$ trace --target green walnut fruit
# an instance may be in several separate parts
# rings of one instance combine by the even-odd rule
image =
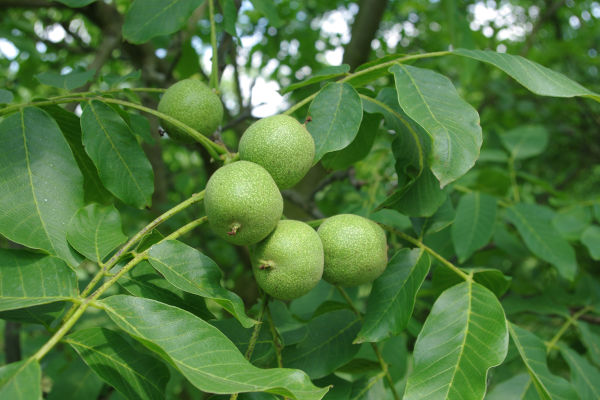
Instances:
[[[219,168],[210,178],[206,186],[204,202],[206,214],[211,227],[216,234],[231,243],[238,245],[248,245],[256,243],[265,238],[275,227],[282,216],[283,208],[283,201],[280,191],[270,175],[264,168],[257,164],[246,161],[237,161]]]
[[[282,300],[290,300],[302,296],[315,287],[322,277],[324,261],[323,248],[321,241],[315,230],[305,223],[293,220],[280,220],[273,232],[262,241],[258,243],[252,253],[252,263],[254,275],[258,284],[267,294]]]
[[[387,245],[385,233],[381,227],[371,220],[353,214],[341,214],[329,218],[320,225],[318,232],[323,245],[325,259],[323,279],[330,283],[343,286],[353,286],[371,282],[383,273],[387,265]]]
[[[303,178],[312,165],[315,153],[315,145],[312,137],[305,127],[292,117],[285,115],[277,115],[261,119],[254,123],[244,132],[239,144],[239,153],[240,159],[254,162],[262,166],[270,173],[277,184],[282,189],[292,187]]]
[[[209,136],[217,129],[223,118],[223,106],[218,96],[205,84],[199,80],[195,79],[186,79],[176,83],[169,87],[162,97],[158,105],[158,111],[163,113],[193,128],[205,136]],[[173,139],[185,142],[193,142],[194,140],[190,134],[169,122],[165,120],[161,120],[161,125]]]

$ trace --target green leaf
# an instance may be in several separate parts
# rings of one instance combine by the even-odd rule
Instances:
[[[562,276],[571,281],[574,279],[577,268],[577,264],[574,251],[567,241],[560,236],[552,224],[554,213],[549,208],[534,204],[530,204],[518,203],[507,209],[506,215],[508,219],[516,228],[530,250],[538,257],[554,265]]]
[[[217,264],[212,260],[197,250],[178,241],[170,240],[151,247],[149,253],[149,260],[153,267],[163,275],[171,284],[184,291],[212,299],[235,317],[246,328],[253,326],[257,322],[245,315],[244,303],[236,294],[223,288],[220,284],[222,273]]]
[[[406,114],[426,130],[432,139],[431,170],[440,182],[442,187],[462,176],[473,166],[478,157],[482,141],[482,132],[479,123],[479,116],[476,110],[459,96],[451,81],[446,77],[433,71],[405,65],[394,65],[389,69],[394,75],[399,104]]]
[[[183,291],[176,288],[166,281],[146,260],[138,264],[119,279],[119,285],[124,288],[127,292],[135,296],[148,298],[183,309],[205,320],[209,320],[215,318],[206,307],[206,303],[203,297],[197,296]]]
[[[0,104],[7,104],[11,102],[12,102],[14,97],[12,92],[8,90],[4,89],[0,89]]]
[[[194,386],[205,392],[224,394],[261,391],[277,394],[299,400],[317,400],[322,398],[328,389],[316,388],[302,371],[286,369],[259,369],[248,362],[231,341],[215,327],[185,311],[152,300],[127,296],[118,295],[101,300],[110,317],[118,326],[165,359],[181,372]]]
[[[4,151],[0,160],[0,233],[10,240],[32,248],[40,249],[57,256],[74,266],[79,264],[77,257],[67,244],[66,235],[67,223],[83,204],[83,179],[67,143],[55,121],[45,112],[36,108],[26,108],[5,118],[0,124],[0,145]]]
[[[71,221],[67,233],[67,239],[71,245],[79,252],[90,260],[100,262],[113,250],[127,239],[122,230],[120,214],[114,206],[101,206],[97,204],[91,204],[78,211]]]
[[[97,0],[57,0],[57,1],[66,5],[74,8],[83,7],[92,3],[96,1]]]
[[[587,323],[582,321],[577,321],[577,327],[579,330],[581,339],[586,348],[591,359],[596,365],[600,367],[600,334],[595,333],[592,329],[592,326]]]
[[[240,325],[238,321],[232,318],[216,320],[210,321],[211,325],[215,326],[233,342],[242,354],[246,354],[254,329],[246,329]],[[263,326],[259,333],[252,355],[249,361],[254,365],[260,367],[269,367],[275,359],[274,344],[272,335],[267,326]],[[277,326],[278,330],[281,327]]]
[[[170,34],[178,30],[185,24],[192,13],[202,2],[202,0],[135,0],[125,15],[125,20],[123,26],[123,37],[130,42],[137,44],[143,43],[157,36]]]
[[[561,344],[560,351],[562,356],[568,364],[571,372],[571,381],[575,390],[582,400],[589,400],[600,399],[600,387],[598,384],[600,381],[600,370],[591,364],[583,357],[571,349]]]
[[[79,117],[72,113],[57,105],[44,106],[44,110],[52,116],[59,126],[70,147],[78,166],[83,175],[83,179],[84,199],[86,203],[95,202],[103,204],[112,201],[113,197],[104,187],[98,175],[97,169],[85,151],[82,140],[82,135],[80,121]]]
[[[371,342],[378,342],[388,337],[399,335],[405,328],[412,314],[417,293],[429,271],[431,261],[428,255],[421,249],[402,249],[391,258],[383,274],[375,280],[367,302],[367,311],[365,315],[363,325],[354,343]]]
[[[532,333],[509,322],[510,336],[515,344],[519,353],[542,400],[558,400],[562,399],[567,400],[577,399],[577,396],[571,384],[562,378],[552,374],[549,370],[546,361],[546,348],[543,342],[536,336]]]
[[[0,249],[0,311],[10,310],[77,298],[78,292],[76,274],[62,260],[57,257],[31,253],[23,250],[7,249]]]
[[[350,66],[347,64],[343,64],[338,66],[328,66],[318,71],[313,74],[308,78],[300,82],[292,84],[285,88],[280,91],[282,95],[300,88],[316,83],[332,79],[337,77],[346,75],[350,71]]]
[[[344,149],[326,154],[321,160],[324,167],[328,169],[337,170],[345,169],[366,157],[369,153],[372,147],[378,133],[381,117],[377,115],[365,114],[362,121],[360,128],[354,140]]]
[[[41,371],[39,363],[32,359],[16,362],[0,367],[0,398],[14,400],[37,400],[42,398],[41,383]]]
[[[502,143],[514,159],[524,159],[536,156],[542,153],[546,148],[548,141],[548,133],[545,127],[540,125],[525,125],[503,133],[499,135]]]
[[[120,84],[129,80],[136,81],[141,79],[141,70],[137,69],[139,70],[134,70],[124,75],[110,73],[103,76],[101,79],[111,86],[116,86]]]
[[[568,240],[573,241],[579,240],[586,229],[592,223],[592,216],[590,208],[586,207],[565,207],[565,208],[558,210],[555,215],[552,222],[554,226],[561,236]]]
[[[600,96],[561,74],[545,67],[539,64],[519,56],[489,51],[458,49],[451,52],[454,54],[478,60],[498,67],[532,92],[542,96],[569,97],[579,96],[588,97],[600,102]]]
[[[413,217],[431,217],[445,201],[447,196],[445,192],[440,189],[439,183],[433,174],[430,170],[425,170],[413,183],[402,189],[397,190],[380,204],[376,209],[385,208],[390,208],[396,210],[405,215]]]
[[[440,232],[449,226],[454,222],[456,214],[450,197],[447,197],[445,201],[430,218],[410,218],[411,224],[414,231],[421,237],[426,236],[424,235]]]
[[[596,225],[591,225],[582,233],[581,237],[581,241],[587,248],[591,256],[595,260],[600,260],[600,227]]]
[[[116,111],[109,106],[99,101],[93,100],[84,108],[81,118],[81,126],[83,134],[83,141],[86,151],[98,169],[100,178],[107,189],[125,203],[141,208],[150,205],[154,188],[152,167],[146,156],[125,122]]]
[[[50,71],[43,72],[36,75],[36,79],[43,84],[63,89],[69,90],[69,91],[83,86],[87,83],[94,77],[95,71],[93,70],[89,70],[85,71],[74,71],[70,73],[62,75],[58,73]]]
[[[47,397],[47,400],[84,399],[97,399],[103,386],[103,383],[90,368],[89,369],[81,359],[76,359],[72,361],[55,376],[47,377],[53,380],[52,390]]]
[[[35,306],[0,312],[0,319],[28,323],[43,325],[46,329],[50,330],[53,322],[63,314],[65,307],[70,303],[60,302],[51,303]]]
[[[508,399],[515,400],[538,400],[539,398],[535,390],[530,377],[525,372],[514,376],[507,380],[496,385],[493,390],[488,393],[485,397],[485,400],[504,400]]]
[[[474,268],[461,268],[464,272],[473,274],[473,280],[491,291],[499,298],[505,294],[511,284],[512,278],[504,275],[501,270],[490,268],[476,267]],[[442,267],[444,268],[436,268],[433,275],[433,282],[435,289],[441,291],[462,282],[462,278],[448,268]]]
[[[297,368],[304,371],[313,379],[324,377],[351,360],[361,347],[352,343],[360,328],[360,322],[356,315],[347,309],[343,309],[319,315],[310,321],[306,326],[307,332],[304,340],[293,346],[285,347],[282,354],[283,364],[288,367]]]
[[[468,259],[474,252],[488,243],[493,235],[496,217],[497,203],[494,197],[478,192],[471,192],[462,196],[458,204],[456,216],[451,232],[455,251],[458,256],[461,263]]]
[[[233,37],[237,37],[236,26],[235,28],[237,22],[238,10],[235,3],[235,0],[223,0],[221,1],[223,12],[223,20],[224,30]]]
[[[471,281],[467,281],[446,290],[436,301],[416,341],[414,351],[414,369],[408,377],[404,400],[421,399],[481,399],[486,391],[486,377],[489,369],[502,363],[507,354],[508,344],[508,335],[504,311],[494,294],[482,286]]]
[[[270,1],[266,0],[250,0],[255,10],[262,14],[269,20],[269,24],[277,29],[283,25],[283,22],[279,16],[277,10],[276,4]]]
[[[155,399],[159,400],[165,398],[165,390],[170,374],[168,368],[161,362],[149,355],[138,351],[119,333],[103,328],[91,328],[72,333],[64,341],[72,346],[79,354],[88,366],[94,370],[104,381],[119,391],[129,399]]]
[[[345,148],[353,141],[358,132],[362,118],[362,102],[356,91],[350,85],[342,83],[328,83],[317,95],[309,107],[309,115],[313,120],[305,125],[315,141],[315,162],[319,161],[324,154]]]

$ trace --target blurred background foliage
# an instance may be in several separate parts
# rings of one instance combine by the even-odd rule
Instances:
[[[360,64],[389,54],[429,52],[457,48],[489,49],[523,56],[562,73],[594,91],[600,92],[600,2],[592,0],[363,0],[359,2],[346,0],[278,0],[274,2],[226,0],[217,3],[221,94],[227,111],[219,139],[235,150],[238,138],[253,120],[282,111],[322,87],[317,83],[281,96],[281,90],[328,67],[348,63],[352,71]],[[450,77],[463,98],[479,111],[484,138],[481,156],[475,167],[448,190],[451,196],[436,215],[439,228],[429,232],[423,240],[441,254],[455,260],[448,226],[459,198],[465,190],[477,190],[501,198],[513,198],[516,185],[521,200],[549,205],[557,211],[556,226],[576,247],[580,268],[598,278],[598,264],[577,239],[594,218],[600,221],[600,104],[580,98],[564,99],[534,96],[500,71],[468,59],[448,56],[421,61],[419,66],[431,68]],[[75,1],[0,0],[0,87],[12,91],[17,102],[63,94],[67,91],[42,83],[76,71],[93,77],[84,90],[136,87],[167,87],[177,81],[194,75],[209,80],[211,56],[208,5],[202,1],[182,30],[138,45],[124,41],[121,29],[130,0]],[[373,211],[392,191],[396,183],[395,160],[389,149],[391,135],[383,125],[368,156],[348,169],[332,171],[319,164],[295,189],[284,191],[287,217],[308,220],[348,211],[386,221],[404,230],[416,222],[391,210]],[[546,316],[527,314],[520,317],[524,324],[535,323],[540,337],[550,337],[563,320],[553,318],[554,305],[561,310],[575,300],[561,301],[561,296],[588,297],[600,294],[599,280],[581,278],[569,288],[557,278],[555,270],[529,254],[511,226],[499,223],[492,243],[476,253],[465,265],[497,268],[514,278],[510,294],[502,301],[508,314],[546,308]],[[149,117],[151,136],[143,145],[155,171],[155,192],[150,212],[119,204],[126,234],[133,234],[154,216],[202,189],[216,166],[199,146],[178,144],[159,134],[158,122]],[[226,286],[241,295],[249,308],[256,302],[257,292],[250,270],[247,250],[220,241],[204,226],[183,240],[207,253],[224,270]],[[504,136],[526,125],[537,127],[548,142],[534,157],[512,159],[503,146]],[[445,285],[443,277],[438,281],[434,278],[426,281],[415,310],[415,319],[423,321],[433,301]],[[26,326],[21,332],[23,354],[29,354],[40,345],[35,326]],[[203,212],[194,207],[169,220],[161,230],[169,232]],[[316,296],[332,296],[326,288],[290,307],[298,315],[314,309]],[[198,394],[184,382],[171,382],[171,392],[193,399]],[[391,75],[371,83],[366,90],[376,93],[393,84]],[[412,342],[420,329],[414,320],[408,335],[399,339]],[[143,103],[155,108],[158,97],[144,94]],[[64,358],[54,364],[55,374],[64,373]],[[238,10],[235,29],[231,25],[231,6]],[[497,372],[511,377],[509,361]],[[79,8],[68,8],[64,3],[91,3]],[[514,163],[517,176],[510,176],[509,161]],[[306,107],[295,114],[302,121],[306,116]],[[402,245],[394,238],[389,243],[392,250]],[[526,304],[519,303],[522,295],[530,298]],[[0,238],[2,248],[12,244]],[[94,324],[93,315],[85,323]]]

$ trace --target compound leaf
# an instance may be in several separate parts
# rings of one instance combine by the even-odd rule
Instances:
[[[600,102],[600,95],[591,91],[565,76],[561,74],[520,56],[494,52],[488,50],[484,51],[480,50],[457,49],[451,53],[478,60],[498,67],[532,92],[542,96],[569,97],[579,96],[588,97]]]
[[[431,170],[439,181],[442,187],[462,176],[473,166],[478,157],[482,141],[482,132],[477,111],[460,97],[452,83],[448,78],[434,71],[398,64],[389,69],[394,75],[399,104],[409,117],[419,124],[432,138]]]
[[[571,381],[574,388],[582,400],[587,400],[600,399],[600,388],[597,383],[600,382],[600,371],[583,357],[571,349],[563,345],[560,348],[562,356],[568,364],[570,369]]]
[[[57,257],[31,253],[23,250],[9,249],[0,249],[0,311],[12,310],[60,301],[69,300],[76,297],[78,293],[76,274],[62,260]]]
[[[541,399],[544,400],[567,400],[576,399],[577,396],[571,384],[562,378],[552,374],[549,370],[546,361],[546,347],[542,341],[532,333],[509,322],[510,336],[515,344],[519,353],[525,364]]]
[[[174,286],[187,292],[212,299],[238,319],[243,326],[247,328],[257,323],[246,315],[243,301],[236,294],[225,289],[221,286],[222,272],[214,261],[197,250],[181,242],[170,240],[151,247],[149,253],[149,260],[153,267],[159,272]]]
[[[484,287],[472,281],[467,281],[444,291],[436,301],[416,341],[414,351],[414,369],[408,378],[404,400],[421,399],[481,399],[486,391],[486,376],[489,368],[499,365],[506,357],[508,346],[508,335],[505,316],[502,307],[494,294]]]
[[[69,248],[66,238],[67,223],[83,204],[83,179],[67,143],[55,121],[45,112],[37,108],[26,108],[5,118],[0,124],[0,144],[4,152],[0,160],[0,233],[10,240],[32,248],[41,249],[64,260],[74,267],[80,263],[75,253]]]
[[[507,209],[507,218],[516,228],[530,250],[534,254],[538,257],[554,265],[562,276],[569,280],[573,280],[577,269],[577,264],[574,250],[565,239],[563,239],[553,226],[552,221],[554,214],[549,208],[534,204],[530,204],[518,203]]]
[[[64,341],[72,346],[79,354],[88,366],[106,382],[131,400],[153,399],[159,400],[165,398],[165,390],[170,374],[168,368],[161,362],[149,355],[137,351],[121,334],[105,328],[90,328],[83,330],[77,331],[68,336]]]
[[[154,351],[180,371],[191,383],[202,391],[219,394],[265,391],[299,400],[317,400],[323,397],[328,389],[314,386],[306,374],[301,371],[281,368],[273,369],[260,369],[249,363],[230,340],[220,331],[208,323],[183,310],[151,300],[129,296],[118,295],[103,299],[102,303],[111,319],[122,329]]]
[[[125,203],[140,208],[150,205],[154,188],[152,167],[145,154],[126,123],[113,108],[97,100],[93,100],[84,108],[81,118],[81,126],[83,134],[83,141],[86,151],[96,166],[101,180],[108,190]]]
[[[493,235],[497,205],[494,197],[478,192],[471,192],[462,196],[458,204],[455,219],[451,229],[452,239],[456,253],[461,263],[470,257],[475,251],[488,243]]]
[[[74,71],[70,73],[62,75],[56,72],[50,71],[43,72],[36,75],[36,78],[43,84],[63,89],[69,90],[69,91],[80,87],[84,85],[94,77],[95,71],[93,70],[89,70],[85,71]]]
[[[357,134],[361,123],[363,112],[361,99],[353,87],[345,83],[328,83],[317,95],[309,107],[309,115],[313,120],[305,125],[315,141],[315,162],[319,161],[326,153],[343,149],[353,141]]]
[[[170,34],[176,31],[185,24],[191,14],[202,2],[202,0],[135,0],[127,12],[123,26],[123,37],[132,43],[138,44],[143,43],[157,36]]]
[[[402,249],[391,258],[383,274],[375,280],[367,302],[368,306],[363,325],[355,341],[357,343],[368,342],[378,342],[388,337],[398,335],[406,326],[412,314],[417,294],[429,270],[431,262],[429,256],[421,249]]]
[[[124,242],[127,238],[122,232],[121,219],[118,210],[113,206],[101,206],[97,204],[91,204],[79,210],[72,220],[67,233],[67,238],[70,244],[79,252],[85,256],[90,260],[100,262],[113,250],[119,245]]]

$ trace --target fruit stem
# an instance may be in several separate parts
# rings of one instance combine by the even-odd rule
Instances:
[[[388,365],[383,358],[377,343],[371,342],[371,346],[377,358],[383,373],[385,376],[388,383],[393,396],[395,400],[401,400],[395,388],[393,380],[389,372]],[[337,289],[344,298],[346,302],[362,323],[363,318],[362,314],[355,306],[352,300],[344,289],[336,284]]]
[[[437,259],[445,266],[454,272],[467,282],[472,281],[472,276],[466,273],[449,261],[419,240],[407,234],[392,227],[382,224],[380,224],[384,229],[401,238],[424,250]]]
[[[214,14],[214,0],[208,0],[209,10],[209,16],[211,31],[212,60],[211,76],[209,83],[211,88],[217,91],[219,86],[218,77],[218,54],[216,34],[216,30]]]

